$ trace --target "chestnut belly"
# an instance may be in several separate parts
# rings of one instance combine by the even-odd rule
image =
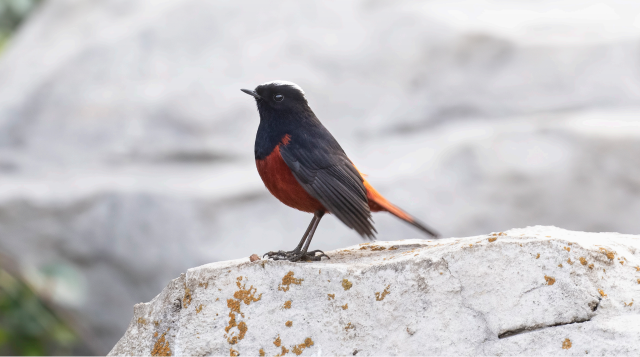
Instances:
[[[278,144],[269,156],[261,160],[256,160],[256,167],[261,178],[269,192],[284,204],[293,208],[306,212],[327,211],[324,207],[318,200],[313,197],[300,185],[287,165],[282,158]]]

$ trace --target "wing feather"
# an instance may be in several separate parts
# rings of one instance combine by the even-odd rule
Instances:
[[[321,152],[311,145],[304,147],[299,147],[294,141],[280,148],[280,152],[284,161],[291,170],[294,176],[307,192],[323,204],[327,210],[349,227],[357,231],[361,236],[373,238],[375,233],[366,195],[366,190],[361,176],[339,146]]]

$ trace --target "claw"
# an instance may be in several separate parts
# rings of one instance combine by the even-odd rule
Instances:
[[[324,252],[320,250],[316,250],[309,252],[303,253],[299,251],[282,251],[274,252],[272,251],[264,254],[263,257],[267,256],[269,258],[276,261],[281,260],[286,260],[292,262],[296,262],[301,260],[306,261],[321,261],[321,257],[326,257],[330,259]],[[316,253],[321,253],[317,256]]]

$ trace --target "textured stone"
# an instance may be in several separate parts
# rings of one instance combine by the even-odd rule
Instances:
[[[551,227],[537,226],[480,236],[432,241],[412,240],[367,243],[330,252],[331,260],[311,263],[237,260],[214,263],[190,269],[172,282],[151,302],[137,304],[128,330],[109,355],[144,355],[160,351],[174,355],[258,355],[261,351],[269,355],[287,353],[309,355],[635,355],[640,354],[640,306],[634,299],[640,300],[640,237],[613,233],[582,233]]]
[[[31,282],[83,324],[99,345],[96,354],[107,353],[124,331],[134,303],[151,299],[170,279],[192,266],[247,256],[246,246],[256,253],[294,247],[311,218],[280,204],[266,192],[253,165],[253,142],[258,120],[253,101],[237,89],[279,78],[294,81],[303,86],[315,111],[375,187],[392,201],[448,236],[465,236],[540,223],[587,231],[640,232],[640,166],[631,164],[640,156],[638,49],[640,30],[632,25],[640,4],[609,0],[593,6],[576,0],[511,2],[506,10],[504,1],[343,1],[305,2],[287,0],[281,3],[183,0],[46,0],[0,55],[0,250],[16,259]],[[360,243],[360,237],[329,216],[322,223],[311,247],[328,250]],[[416,230],[387,215],[374,215],[380,240],[421,237]],[[623,17],[603,23],[609,6]],[[624,32],[624,16],[634,16]]]

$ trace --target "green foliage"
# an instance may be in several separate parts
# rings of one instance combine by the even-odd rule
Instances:
[[[49,308],[43,302],[28,286],[0,268],[0,355],[68,355],[72,353],[74,348],[80,341],[74,332]]]
[[[0,52],[10,36],[21,23],[42,0],[0,0]]]

